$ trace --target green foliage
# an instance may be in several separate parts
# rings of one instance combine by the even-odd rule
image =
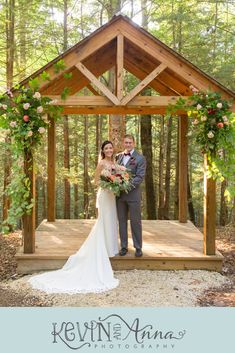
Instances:
[[[65,99],[69,96],[70,90],[70,88],[69,87],[65,87],[62,92],[61,95],[61,99],[63,100],[67,100]]]
[[[73,74],[71,73],[73,72],[68,72],[70,73],[64,73],[63,76],[65,79],[71,79]]]
[[[11,202],[11,206],[9,211],[7,220],[3,223],[3,231],[9,231],[8,225],[15,227],[18,219],[25,214],[29,214],[33,205],[34,200],[31,199],[30,192],[30,181],[24,171],[24,160],[28,154],[31,155],[35,149],[41,143],[43,134],[46,132],[49,122],[46,113],[50,113],[50,117],[57,108],[50,105],[51,99],[48,97],[42,97],[40,93],[33,88],[38,86],[36,80],[31,80],[30,88],[20,87],[15,97],[9,90],[7,94],[0,97],[0,127],[5,136],[9,142],[9,148],[13,157],[12,172],[10,183],[5,191]],[[55,113],[54,118],[58,116]]]
[[[207,92],[199,91],[195,87],[191,86],[193,93],[187,100],[180,98],[175,105],[170,107],[171,112],[178,109],[187,111],[189,117],[192,125],[192,134],[196,141],[200,149],[202,154],[206,154],[208,158],[208,176],[221,181],[225,178],[228,180],[234,180],[235,170],[235,117],[230,108],[232,103],[222,98],[220,93],[208,91]],[[231,182],[226,192],[227,197],[231,200],[235,195],[235,183]]]
[[[40,76],[43,81],[50,81],[50,75],[45,71],[43,71],[43,72]]]
[[[53,65],[54,67],[54,73],[58,74],[60,72],[65,70],[66,68],[66,66],[63,59],[60,60]]]

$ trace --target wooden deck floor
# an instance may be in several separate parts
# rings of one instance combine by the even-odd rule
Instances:
[[[143,220],[143,257],[139,258],[135,258],[131,237],[129,240],[129,251],[127,255],[123,257],[117,256],[111,259],[112,265],[115,270],[134,269],[164,269],[168,270],[187,269],[204,269],[208,270],[221,271],[223,256],[218,252],[213,256],[207,256],[203,255],[203,235],[191,222],[183,223],[171,220],[162,220],[152,221]],[[56,222],[47,222],[45,219],[39,226],[36,231],[36,250],[34,254],[23,254],[22,248],[19,249],[16,255],[19,273],[31,273],[35,271],[55,269],[60,268],[65,262],[70,255],[77,251],[89,233],[95,220],[56,220]]]

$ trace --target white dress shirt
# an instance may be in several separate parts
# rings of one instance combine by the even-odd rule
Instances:
[[[124,154],[123,161],[123,165],[126,166],[126,165],[131,157],[131,156],[127,155],[126,157]],[[130,152],[131,155],[133,154],[134,150],[133,148]]]

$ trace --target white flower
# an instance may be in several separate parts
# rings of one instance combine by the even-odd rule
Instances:
[[[2,108],[5,110],[7,110],[7,105],[3,104],[2,103]]]
[[[197,110],[199,110],[203,107],[199,104],[197,104],[197,108],[196,106]]]
[[[33,134],[34,133],[30,130],[27,135],[29,137],[31,137]]]
[[[229,121],[224,121],[224,125],[229,125],[230,124]]]
[[[228,120],[227,116],[223,116],[222,118],[224,122],[227,122]]]
[[[42,134],[46,131],[44,127],[40,127],[38,130],[40,134],[41,133]]]
[[[33,96],[33,98],[40,99],[41,98],[41,94],[39,92],[35,92]]]
[[[198,119],[195,119],[192,123],[193,125],[197,125],[199,123]]]
[[[38,107],[37,108],[37,113],[42,113],[43,112],[43,108],[44,107],[40,106]]]
[[[187,134],[188,137],[192,136],[192,131],[189,131]]]
[[[207,120],[207,116],[202,116],[201,119],[201,121],[206,121]]]
[[[11,121],[10,124],[11,127],[16,127],[17,126],[17,122],[15,121]]]
[[[11,130],[9,129],[5,129],[5,133],[6,135],[10,134]]]
[[[222,107],[222,103],[218,102],[220,103],[217,103],[217,108],[221,109]]]
[[[42,119],[46,122],[48,119],[47,114],[43,114],[45,115],[42,115]]]
[[[208,135],[207,133],[208,138],[213,138],[214,137],[214,133],[211,131],[209,131]]]
[[[47,104],[52,105],[57,104],[58,100],[56,99],[52,100]]]
[[[30,106],[30,104],[29,103],[25,103],[24,105],[23,103],[23,107],[26,111]]]

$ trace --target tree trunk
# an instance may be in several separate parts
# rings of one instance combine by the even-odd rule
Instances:
[[[169,215],[170,199],[170,180],[171,160],[171,149],[172,129],[172,117],[171,115],[168,119],[167,124],[167,136],[166,155],[166,165],[165,184],[165,191],[164,210],[164,219],[170,219]]]
[[[188,206],[189,216],[191,221],[195,224],[196,224],[195,215],[195,213],[193,203],[191,189],[191,185],[190,181],[189,172],[187,174],[188,183],[187,181],[187,192]]]
[[[164,154],[164,116],[161,116],[160,138],[159,157],[159,185],[158,190],[159,188],[158,215],[158,219],[163,219],[164,213],[164,197],[163,178],[163,174]]]
[[[63,124],[64,142],[64,168],[69,171],[70,167],[70,160],[69,141],[69,135],[68,120],[68,116],[64,116]],[[70,219],[70,183],[68,178],[66,176],[64,179],[64,218],[66,219]]]
[[[156,219],[156,207],[155,194],[153,178],[153,165],[152,142],[152,124],[151,115],[141,115],[140,125],[141,137],[141,145],[143,154],[146,159],[147,165],[145,177],[145,182],[146,204],[147,218],[148,220],[152,219]],[[151,92],[149,88],[143,91],[143,95],[150,95]]]
[[[179,121],[177,118],[177,134],[176,139],[177,137],[176,157],[175,177],[174,198],[174,219],[178,219],[179,217]]]
[[[14,62],[15,42],[14,38],[15,34],[15,0],[6,0],[6,71],[7,87],[10,88],[13,86],[13,68]]]
[[[89,187],[88,168],[88,118],[86,114],[84,117],[84,158],[83,162],[84,166],[84,218],[86,219],[90,218],[89,211],[89,197],[88,195],[89,191]]]
[[[74,141],[74,147],[75,165],[75,171],[77,177],[78,175],[78,137],[78,132],[77,134],[78,128],[78,123],[77,119],[75,119],[74,134],[75,134]],[[74,183],[73,187],[74,193],[74,218],[77,219],[79,218],[79,212],[78,203],[79,199],[78,194],[78,183]]]
[[[220,224],[221,226],[225,226],[227,224],[228,216],[228,209],[226,203],[225,195],[224,195],[227,185],[227,181],[225,178],[221,183],[220,203]]]

